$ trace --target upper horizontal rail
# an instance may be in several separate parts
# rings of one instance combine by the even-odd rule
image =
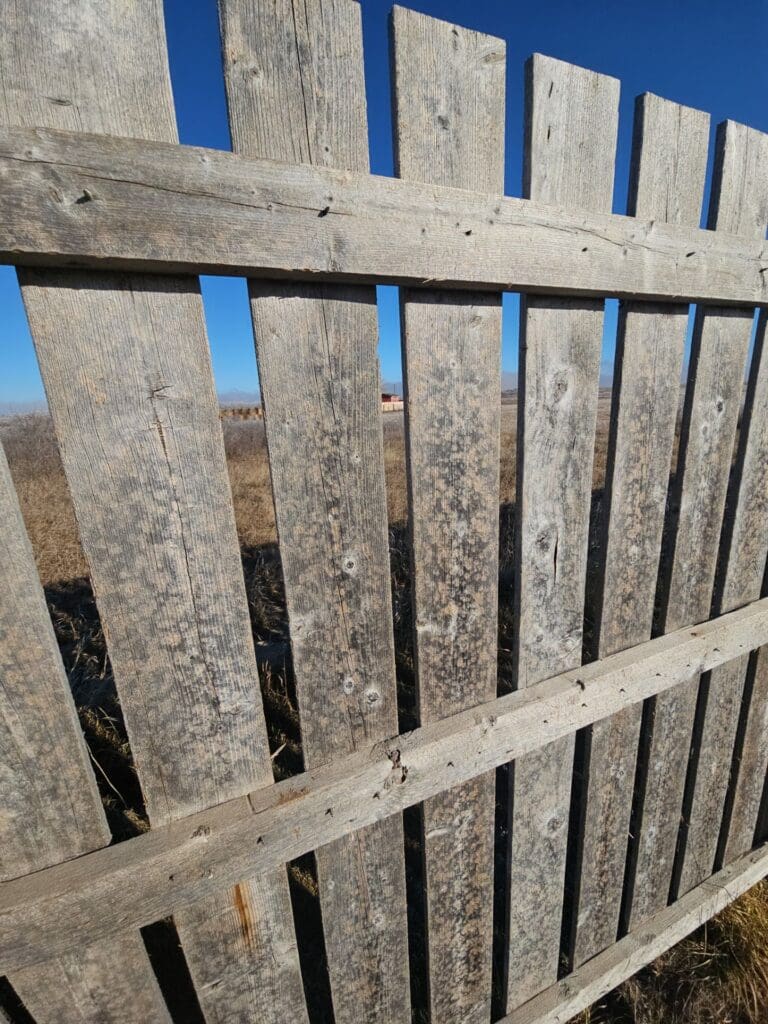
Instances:
[[[0,128],[0,263],[48,265],[172,273],[215,273],[423,285],[479,290],[503,290],[670,301],[681,300],[750,306],[768,304],[768,249],[764,241],[639,219],[551,207],[535,202],[304,165],[289,165],[192,147],[39,129]]]
[[[219,891],[440,793],[669,688],[685,682],[768,641],[768,597],[708,623],[675,632],[353,754],[334,763],[173,822],[128,841],[0,885],[0,976],[136,926],[143,926]]]

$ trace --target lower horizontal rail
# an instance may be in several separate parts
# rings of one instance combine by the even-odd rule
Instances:
[[[501,1020],[496,1024],[563,1024],[612,990],[694,931],[768,874],[768,846],[763,845],[729,865],[686,894],[674,904],[650,918],[608,949]]]
[[[102,940],[127,928],[144,926],[209,896],[458,785],[662,691],[685,682],[768,642],[768,597],[720,618],[649,641],[610,657],[376,745],[332,764],[266,787],[118,844],[0,885],[0,975],[64,954],[77,946]]]

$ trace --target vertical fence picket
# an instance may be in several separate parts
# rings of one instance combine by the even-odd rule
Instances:
[[[518,478],[516,519],[515,656],[518,688],[523,688],[581,663],[586,560],[603,320],[603,302],[528,296],[522,303],[518,413]],[[510,926],[507,1006],[511,1011],[557,978],[574,741],[570,736],[514,763],[510,850]],[[524,195],[540,201],[607,212],[611,210],[618,115],[618,81],[536,54],[526,66],[526,135]]]
[[[312,769],[369,743],[397,734],[398,725],[377,346],[378,335],[375,290],[368,286],[305,285],[251,281],[249,285],[290,629],[305,762]],[[224,0],[221,7],[224,59],[233,145],[236,152],[368,172],[368,156],[360,7],[354,1],[284,0],[276,5]],[[403,832],[399,814],[316,851],[321,909],[336,1022],[410,1020],[410,1006]],[[333,196],[328,196],[328,215],[333,216]]]
[[[93,583],[128,732],[151,821],[159,825],[271,781],[272,774],[199,289],[195,279],[42,271],[19,271],[22,291]],[[3,113],[7,120],[176,141],[161,4],[80,1],[53,9],[38,0],[30,0],[21,7],[21,22],[9,36],[11,80]],[[220,1023],[252,1016],[262,1020],[303,1019],[305,1009],[286,874],[281,870],[240,885],[177,916],[177,924],[204,1014]],[[61,196],[62,203],[85,197]],[[98,191],[85,200],[99,203]]]
[[[496,695],[501,305],[501,296],[405,291],[401,302],[407,415],[406,434],[412,539],[416,667],[420,721],[425,725]],[[500,193],[504,184],[504,108],[505,50],[503,42],[395,6],[393,16],[396,171],[403,178]],[[431,1019],[437,1023],[487,1021],[490,1011],[495,775],[491,773],[427,801],[423,809]],[[457,224],[456,245],[472,246],[470,233]]]
[[[751,696],[743,743],[734,784],[733,802],[725,840],[724,863],[729,864],[752,847],[758,823],[758,819],[768,768],[768,649],[764,646],[757,651]]]
[[[741,426],[734,493],[725,523],[724,538],[726,558],[722,580],[717,587],[714,609],[720,615],[759,598],[768,554],[768,530],[765,522],[768,488],[768,367],[765,363],[764,335],[766,319],[762,313]],[[709,677],[693,797],[688,819],[679,891],[683,894],[701,882],[713,871],[749,657],[745,655],[712,671]],[[748,220],[730,221],[726,227],[733,232],[744,232],[763,239],[768,225],[768,136],[729,121],[723,128],[724,164],[740,176]]]
[[[735,507],[726,532],[728,559],[720,610],[726,612],[759,596],[768,552],[768,530],[765,525],[768,514],[768,349],[765,336],[768,323],[768,314],[762,309],[758,322],[748,390],[742,422]],[[733,805],[730,814],[724,859],[728,863],[751,848],[756,826],[768,761],[768,648],[764,647],[757,651],[743,743],[735,769]],[[710,694],[720,686],[728,687],[730,680],[721,678],[721,670],[714,670],[710,677]],[[736,699],[740,696],[742,679],[734,679]],[[747,661],[745,657],[734,664],[743,668]]]
[[[0,775],[0,878],[7,880],[109,845],[110,835],[56,641],[6,461],[0,445],[0,563],[3,567],[3,585],[0,589]],[[38,1024],[56,1024],[63,1020],[88,1024],[128,1024],[167,1020],[167,1013],[138,930],[63,958],[18,972],[9,980]]]
[[[661,306],[622,302],[619,315],[605,498],[605,544],[601,570],[597,657],[603,658],[650,638],[668,483],[678,410],[688,305]],[[622,898],[642,707],[635,704],[618,715],[595,724],[590,731],[582,780],[583,830],[576,874],[578,889],[573,960],[578,966],[616,941]],[[645,94],[637,103],[629,214],[648,219],[699,226],[708,151],[709,115]]]
[[[0,509],[3,585],[0,589],[0,610],[2,685],[2,769],[2,843],[0,847],[0,877],[8,880],[108,845],[111,838],[56,641],[3,449],[0,445]]]
[[[710,612],[719,540],[743,389],[745,365],[753,321],[753,311],[712,307],[697,308],[675,486],[676,501],[679,505],[670,580],[663,620],[665,633],[705,620]],[[638,854],[631,920],[639,921],[666,906],[673,870],[699,686],[698,678],[657,698],[648,755],[649,771],[644,804],[638,824]],[[764,236],[766,220],[763,201],[750,187],[759,166],[760,135],[729,122],[718,131],[709,219],[710,228],[758,238]],[[733,737],[726,755],[730,759]]]

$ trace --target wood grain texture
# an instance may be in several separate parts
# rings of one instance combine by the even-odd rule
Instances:
[[[605,491],[605,537],[597,625],[599,658],[650,638],[668,484],[680,395],[680,382],[689,308],[684,306],[662,307],[629,303],[620,306]],[[579,891],[573,959],[578,966],[616,941],[623,890],[642,714],[639,704],[591,728],[582,781],[583,828],[578,871]],[[634,148],[628,212],[644,217],[699,226],[708,150],[709,116],[648,94],[636,103]]]
[[[0,788],[0,879],[14,878],[107,845],[111,838],[62,662],[4,453],[0,445],[0,561],[3,566],[3,585],[0,589]]]
[[[150,923],[247,878],[264,874],[288,861],[527,754],[630,705],[684,683],[761,645],[768,639],[768,598],[717,619],[658,638],[384,742],[376,743],[325,766],[157,828],[131,840],[0,885],[0,973],[13,971],[81,945],[86,937],[101,940],[130,926]]]
[[[20,272],[20,283],[68,479],[132,749],[152,824],[162,824],[272,780],[271,769],[200,296],[195,280],[122,277],[41,270]],[[53,14],[38,0],[17,7],[18,25],[2,42],[4,114],[8,121],[177,141],[165,48],[162,5],[81,0]],[[280,905],[287,941],[278,933],[267,957],[241,940],[247,924],[230,911],[233,905],[246,904],[257,929],[274,915],[259,900],[269,881],[210,896],[206,906],[178,916],[177,924],[203,1009],[211,1021],[235,1021],[250,1013],[275,1021],[287,1009],[300,1020],[305,1011],[285,872],[278,868],[273,875],[271,903]],[[232,951],[226,970],[211,978],[208,950],[213,947]]]
[[[252,281],[249,287],[288,613],[305,763],[311,769],[397,732],[398,725],[380,400],[376,299],[373,287],[279,284]],[[234,150],[248,155],[365,172],[369,170],[360,6],[351,0],[258,4],[229,0],[221,8],[225,73]],[[334,1012],[337,1022],[409,1021],[410,1007],[403,831],[397,815],[318,850],[316,860]]]
[[[765,780],[768,769],[768,652],[762,647],[758,652],[744,740],[739,760],[724,858],[726,865],[750,849],[754,841]]]
[[[416,668],[420,722],[426,724],[495,697],[496,679],[501,329],[501,296],[451,294],[429,290],[401,294],[406,404],[406,438],[413,572]],[[504,42],[395,6],[392,18],[396,171],[401,178],[492,192],[504,191]],[[495,776],[492,772],[425,802],[423,815],[430,1019],[439,1024],[488,1021],[491,997]]]
[[[497,1024],[565,1024],[698,928],[730,903],[763,879],[768,872],[768,849],[764,846],[741,858],[700,885],[671,906],[657,913],[641,927],[631,931],[608,949],[516,1011],[501,1019]]]
[[[487,291],[516,290],[532,293],[717,302],[725,305],[768,304],[768,246],[765,241],[566,206],[306,165],[283,164],[211,150],[141,141],[38,130],[1,129],[0,140],[0,262],[24,265],[73,266],[161,273],[209,273],[359,283],[384,282]]]
[[[15,607],[4,609],[2,684],[5,697],[13,703],[2,717],[16,753],[4,761],[3,782],[10,782],[14,794],[3,792],[3,842],[3,872],[37,869],[108,844],[109,834],[45,604],[4,459],[0,455],[5,564],[23,577],[6,593]],[[99,87],[82,44],[83,36],[103,32],[110,48],[119,37],[118,26],[123,20],[117,4],[103,4],[98,17],[94,8],[72,5],[48,11],[45,4],[31,0],[6,13],[0,45],[0,123],[50,125],[61,128],[101,130],[88,116]],[[20,971],[9,979],[38,1024],[64,1020],[86,1024],[123,1024],[170,1020],[138,930],[117,933],[109,947],[80,944],[67,950],[57,960]],[[142,75],[151,76],[164,59],[164,38],[136,24],[137,44],[144,49],[145,64],[127,77],[126,92],[143,86]],[[37,791],[22,819],[22,803],[32,799],[31,782]],[[162,124],[169,111],[158,109],[158,119]],[[13,644],[13,636],[23,640],[23,650]]]
[[[174,278],[117,278],[47,270],[24,273],[24,297],[94,586],[134,756],[151,820],[160,824],[272,780],[222,442],[199,291],[195,282]]]
[[[766,317],[760,316],[741,427],[732,508],[727,512],[723,540],[727,560],[715,603],[715,611],[730,611],[760,596],[768,553],[766,518],[768,511],[768,354],[765,343]],[[732,765],[732,755],[745,684],[748,660],[746,656],[713,671],[709,679],[695,789],[689,821],[681,883],[683,893],[701,882],[713,868]],[[751,847],[765,774],[765,761],[759,752],[766,742],[754,734],[766,713],[761,705],[765,684],[759,673],[755,677],[756,689],[748,713],[744,752],[738,771],[737,827],[742,837],[731,842],[731,853],[743,853]],[[768,222],[768,179],[763,164],[766,218]],[[764,160],[768,158],[768,136],[763,136]],[[750,802],[753,809],[750,822],[745,817]],[[755,179],[754,188],[759,189],[761,179]],[[745,803],[745,795],[751,791],[751,798]]]
[[[516,684],[521,690],[556,672],[577,667],[581,662],[585,575],[604,304],[570,299],[556,300],[527,296],[521,306],[520,391],[518,406],[518,474],[516,519],[515,648]],[[512,1010],[556,979],[559,959],[565,863],[575,737],[570,736],[514,763],[510,852],[510,917],[507,1007]],[[607,212],[611,209],[620,84],[615,80],[536,54],[526,67],[526,142],[524,158],[524,194],[539,201]]]
[[[670,584],[663,622],[667,631],[705,618],[711,607],[720,534],[743,389],[745,365],[753,321],[752,310],[698,309],[696,314],[673,503],[680,509],[676,527]],[[646,794],[639,825],[638,858],[631,920],[639,921],[666,905],[673,870],[699,685],[695,682],[657,700],[648,759]],[[766,196],[747,183],[761,183],[762,136],[728,121],[718,128],[708,227],[750,237],[765,237]],[[725,755],[730,764],[733,735]]]
[[[108,945],[78,943],[76,952],[59,956],[56,960],[23,969],[12,975],[12,986],[27,1009],[32,1012],[36,1024],[171,1024],[171,1019],[148,961],[146,949],[138,931],[122,931],[110,937]]]
[[[0,559],[5,574],[0,594],[0,846],[0,879],[19,877],[108,845],[110,835],[39,580],[2,446],[0,448]],[[63,1020],[86,1024],[142,1024],[147,1020],[169,1020],[138,930],[116,935],[109,946],[88,946],[48,964],[26,968],[12,975],[13,987],[39,1024],[56,1024]]]

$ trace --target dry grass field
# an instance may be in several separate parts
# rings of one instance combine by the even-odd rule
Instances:
[[[77,528],[50,420],[44,415],[0,419],[0,438],[6,450],[62,652],[114,836],[119,841],[147,828],[140,789],[135,775]],[[582,1017],[585,1024],[755,1024],[768,1021],[768,885],[762,884]],[[301,739],[290,662],[290,652],[263,421],[228,417],[221,421],[276,776],[280,778],[302,770]],[[393,605],[402,729],[416,725],[413,674],[403,415],[394,413],[384,416],[385,459],[390,537]],[[502,405],[499,599],[499,656],[501,686],[508,679],[511,658],[513,527],[515,489],[516,405],[513,399]],[[307,857],[291,866],[292,892],[297,905],[303,964],[309,978],[315,1020],[327,1019],[328,994],[322,956],[318,956],[319,915],[313,878],[313,858]],[[179,979],[184,968],[173,954],[173,931],[149,931],[147,941],[179,1021],[199,1022],[199,1013]],[[590,555],[590,581],[598,564],[598,545],[607,445],[610,397],[601,393],[593,482],[594,491]],[[411,893],[419,892],[420,864],[418,815],[406,813],[407,857]],[[410,922],[412,947],[423,970],[423,919],[416,909]],[[413,987],[416,1009],[424,1000],[424,979],[417,976]],[[585,620],[587,645],[590,632],[589,597]]]

